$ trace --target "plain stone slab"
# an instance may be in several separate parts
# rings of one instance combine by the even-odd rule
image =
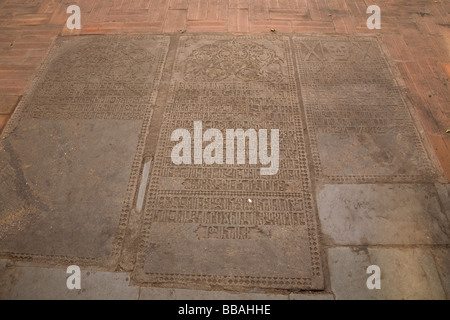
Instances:
[[[143,155],[145,141],[157,94],[170,39],[166,36],[146,35],[98,35],[82,37],[59,37],[55,39],[46,57],[1,135],[0,154],[0,256],[17,260],[31,260],[49,265],[73,263],[105,267],[114,266],[118,261],[133,199]]]
[[[334,182],[400,182],[419,181],[430,176],[431,166],[413,121],[401,96],[400,90],[375,38],[350,36],[293,36],[300,80],[302,98],[304,103],[316,173],[325,177]]]
[[[184,289],[162,288],[141,287],[140,298],[142,300],[287,300],[289,295],[254,293],[234,293],[222,291],[214,291],[196,290]]]
[[[319,294],[313,293],[315,294],[290,294],[289,297],[290,300],[334,300],[334,298],[333,294],[327,293],[317,293]]]
[[[436,187],[443,209],[446,213],[448,217],[449,220],[450,218],[450,184],[442,184],[436,183]]]
[[[450,226],[449,220],[441,210],[436,192],[433,185],[409,185],[405,184],[395,185],[386,184],[380,185],[369,184],[365,185],[359,184],[357,185],[325,185],[318,194],[318,208],[322,231],[329,244],[348,245],[401,244],[450,244],[449,234]]]
[[[102,120],[74,120],[21,119],[21,125],[1,144],[0,161],[4,180],[0,181],[0,217],[2,221],[0,228],[0,254],[13,254],[45,260],[72,259],[94,260],[99,263],[110,258],[117,246],[115,240],[118,234],[119,223],[135,152],[142,124],[142,120]]]
[[[331,288],[337,299],[385,299],[389,300],[418,299],[445,299],[445,295],[432,254],[425,249],[369,248],[358,248],[341,247],[328,249],[329,259],[329,267],[331,275]],[[378,265],[381,270],[381,289],[369,290],[365,284],[370,275],[365,272],[370,265]]]
[[[450,249],[448,248],[435,248],[437,249],[433,249],[433,254],[435,258],[436,264],[441,280],[443,286],[447,296],[447,299],[450,299]]]
[[[59,299],[57,300],[87,299],[91,300],[100,299],[112,300],[121,299],[138,299],[139,293],[139,288],[128,286],[130,275],[123,273],[97,272],[81,269],[81,289],[69,290],[66,285],[66,281],[69,276],[64,269],[52,269],[33,267],[8,267],[4,273],[0,276],[0,282],[2,289],[0,292],[0,299],[16,300],[14,299],[36,300]]]

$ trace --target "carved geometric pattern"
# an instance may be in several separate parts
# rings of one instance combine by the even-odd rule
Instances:
[[[138,256],[134,277],[139,282],[190,287],[195,286],[250,287],[296,289],[323,289],[323,279],[316,225],[315,205],[312,193],[292,56],[289,38],[272,36],[181,36],[173,70],[172,79],[155,158],[153,162]],[[174,129],[185,128],[193,134],[193,121],[202,120],[204,131],[210,128],[224,129],[280,129],[280,169],[274,176],[260,176],[260,165],[247,164],[175,165],[171,159],[171,151],[175,143],[169,140]]]
[[[431,167],[418,133],[392,74],[381,52],[376,39],[368,37],[293,37],[301,86],[301,91],[312,148],[314,166],[316,174],[324,176],[332,182],[384,182],[425,180],[431,175]]]
[[[15,260],[21,260],[49,264],[67,264],[93,265],[101,267],[115,266],[119,258],[138,181],[147,137],[170,38],[165,36],[141,35],[135,36],[104,35],[100,36],[60,37],[56,39],[3,133],[0,145],[1,180],[0,189],[2,204],[0,208],[0,256]],[[101,183],[95,192],[89,194],[94,182]],[[47,181],[52,192],[46,190],[45,185],[35,181]],[[55,190],[55,185],[62,185],[61,190]],[[100,160],[95,163],[92,154]],[[96,196],[96,201],[86,202]],[[112,156],[106,158],[102,152]],[[66,246],[72,240],[73,246]],[[31,169],[39,167],[43,170]]]

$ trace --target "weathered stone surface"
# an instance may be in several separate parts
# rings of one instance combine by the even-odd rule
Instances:
[[[141,287],[140,298],[231,299],[433,298],[448,297],[449,186],[432,183],[430,165],[408,111],[375,39],[368,37],[298,37],[274,36],[173,36],[165,65],[169,37],[141,35],[91,36],[58,38],[29,92],[24,95],[0,141],[0,257],[10,259],[12,264],[0,262],[0,298],[138,298],[138,287],[128,287],[128,275],[85,271],[87,266],[114,267],[121,254],[121,268],[135,271],[133,284],[171,288]],[[247,151],[244,164],[207,164],[173,165],[171,133],[179,127],[192,131],[194,120],[203,122],[203,133],[208,129],[280,129],[280,165],[276,175],[261,176],[261,163],[250,165]],[[332,293],[328,293],[288,294],[288,289],[324,289],[323,275],[316,229],[315,201],[311,186],[323,187],[323,183],[362,183],[358,185],[326,185],[319,193],[320,219],[329,254]],[[23,267],[29,261],[38,264],[82,265],[84,290],[68,292],[65,286],[66,271]],[[384,289],[367,293],[365,269],[370,264],[380,264]],[[429,249],[400,248],[396,245],[424,245]],[[358,245],[359,251],[341,247],[335,245]],[[272,289],[287,289],[286,294],[272,294]],[[365,245],[383,245],[365,250]],[[294,52],[299,72],[295,71]]]
[[[445,299],[445,294],[441,284],[434,260],[430,252],[424,249],[362,248],[349,248],[344,247],[329,249],[329,267],[331,275],[331,286],[336,299],[394,299],[398,300],[409,299]],[[381,273],[381,289],[368,290],[366,282],[369,276],[366,272],[367,268],[372,265],[380,266]]]
[[[440,277],[444,290],[445,290],[447,299],[450,299],[450,249],[448,248],[437,248],[432,250],[433,254],[435,258],[436,264]]]
[[[298,294],[290,294],[289,297],[290,300],[334,300],[334,296],[330,293],[319,293],[309,294],[305,293],[301,294],[302,293]]]
[[[191,290],[185,289],[159,288],[142,287],[140,290],[140,299],[143,300],[284,300],[288,299],[288,295],[276,294],[250,293],[235,293],[220,291]]]
[[[351,185],[325,185],[318,194],[318,209],[322,230],[329,244],[348,245],[363,245],[396,244],[408,245],[425,244],[450,244],[450,222],[444,212],[442,212],[434,185],[388,184],[353,184]]]
[[[383,182],[423,180],[430,175],[430,164],[417,131],[407,108],[401,97],[400,91],[375,39],[367,37],[294,37],[295,46],[303,100],[306,112],[316,174],[324,176],[333,182]]]
[[[105,121],[85,120],[48,120],[22,119],[21,124],[2,144],[3,150],[0,154],[2,174],[0,198],[2,203],[0,210],[2,221],[0,228],[0,250],[2,254],[27,259],[33,257],[44,261],[80,258],[86,263],[92,263],[96,260],[107,259],[113,252],[118,231],[123,199],[125,195],[142,121],[134,120],[130,121],[110,120]]]
[[[318,241],[316,236],[315,213],[298,98],[296,88],[289,38],[268,36],[238,37],[210,36],[184,36],[180,39],[172,77],[172,83],[156,156],[153,166],[140,249],[135,276],[137,281],[206,288],[215,286],[299,289],[321,289],[323,283]],[[277,175],[261,176],[259,165],[249,165],[247,152],[245,164],[175,165],[171,160],[171,151],[175,143],[170,140],[172,131],[181,127],[191,131],[196,120],[203,120],[203,129],[216,128],[223,132],[227,129],[280,129],[280,167]]]
[[[87,299],[94,300],[100,299],[113,300],[136,300],[139,296],[139,287],[132,287],[128,286],[130,275],[123,273],[99,272],[81,270],[80,280],[81,289],[68,289],[66,283],[69,276],[64,269],[53,269],[33,267],[8,267],[4,274],[0,274],[0,284],[2,284],[2,289],[0,289],[0,298],[10,300],[22,299],[41,300],[55,299],[60,300],[83,300]]]
[[[70,262],[108,266],[114,264],[118,258],[141,165],[145,141],[164,61],[168,48],[168,37],[144,36],[115,36],[63,37],[57,39],[26,95],[21,99],[18,108],[4,131],[0,145],[0,255],[14,259],[66,265]]]
[[[441,205],[443,209],[446,213],[449,220],[450,220],[450,184],[442,184],[436,183],[436,186],[437,190],[441,203]]]

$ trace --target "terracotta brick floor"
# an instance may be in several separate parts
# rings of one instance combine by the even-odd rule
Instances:
[[[446,0],[254,0],[93,0],[48,0],[44,1],[28,0],[1,0],[0,8],[0,130],[3,128],[21,97],[28,82],[42,61],[53,39],[59,34],[146,33],[170,33],[182,31],[194,32],[267,33],[273,29],[280,33],[325,34],[374,34],[378,36],[396,71],[406,99],[413,109],[423,129],[423,136],[434,151],[448,182],[450,178],[450,134],[445,131],[450,128],[450,97],[449,88],[450,66],[450,1]],[[81,9],[82,30],[73,32],[65,28],[67,6],[77,4]],[[381,8],[381,30],[368,30],[366,26],[367,15],[366,8],[374,3]]]

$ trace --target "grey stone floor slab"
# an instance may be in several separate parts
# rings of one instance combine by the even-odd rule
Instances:
[[[142,283],[170,284],[183,287],[196,286],[205,289],[220,287],[230,290],[252,288],[307,290],[323,288],[323,278],[315,223],[316,219],[310,180],[299,104],[294,76],[293,61],[289,38],[284,36],[212,36],[181,36],[172,74],[172,81],[153,167],[142,233],[143,244],[139,252],[135,280]],[[250,164],[247,153],[245,164],[214,164],[196,163],[177,165],[171,161],[171,150],[176,144],[171,138],[171,133],[178,128],[184,128],[193,134],[194,121],[203,121],[203,130],[217,129],[223,132],[228,129],[280,129],[280,168],[275,175],[262,175],[260,168],[266,166]],[[233,158],[238,152],[233,149]]]
[[[425,249],[369,248],[356,248],[341,247],[328,249],[332,291],[337,299],[394,299],[398,300],[409,299],[445,299],[445,293],[431,252]],[[369,290],[365,284],[370,275],[365,272],[370,265],[379,265],[381,272],[381,289]]]
[[[350,185],[325,185],[318,194],[318,209],[322,231],[328,244],[349,245],[405,244],[450,244],[450,221],[440,207],[437,194],[433,185],[422,185],[400,184],[396,185],[384,184],[379,185],[371,184],[354,184]]]
[[[52,269],[33,267],[23,267],[9,266],[0,276],[0,299],[4,299],[13,300],[18,299],[45,300],[52,299],[62,300],[71,299],[69,300],[86,299],[93,300],[100,299],[104,300],[131,299],[138,299],[139,293],[139,287],[128,287],[130,275],[122,273],[98,272],[81,270],[81,289],[68,290],[66,283],[68,276],[65,269]]]
[[[275,294],[249,293],[236,293],[221,291],[212,291],[196,290],[182,289],[160,288],[154,288],[142,287],[140,293],[140,299],[145,300],[287,300],[289,295]]]
[[[450,300],[450,248],[437,248],[432,250],[433,254],[434,255],[437,267],[444,289],[445,290],[447,299]]]
[[[295,45],[303,101],[306,110],[308,127],[311,140],[315,171],[319,176],[323,176],[334,182],[381,182],[422,180],[430,175],[431,167],[418,133],[392,74],[375,38],[347,36],[331,37],[320,36],[314,37],[294,36],[293,40]]]
[[[75,261],[83,265],[112,266],[118,261],[131,203],[137,183],[146,135],[153,110],[169,42],[169,37],[148,35],[132,36],[111,35],[107,36],[73,37],[58,37],[54,42],[42,66],[39,70],[4,131],[0,147],[0,255],[18,260],[31,260],[45,264],[67,264]]]

